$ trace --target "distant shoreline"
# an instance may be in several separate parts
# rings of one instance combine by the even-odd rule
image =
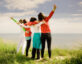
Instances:
[[[53,34],[52,35],[52,48],[68,48],[72,49],[73,48],[82,47],[81,43],[82,45],[82,34],[65,34],[55,33]],[[19,33],[15,34],[0,34],[0,38],[3,38],[6,43],[6,39],[7,40],[14,42],[18,42],[17,43],[21,40],[20,39],[21,34],[17,34]],[[47,48],[47,47],[46,46],[46,48]]]
[[[82,34],[82,33],[50,33],[53,34]],[[22,34],[20,33],[0,33],[0,35],[3,34],[1,35],[6,34]]]

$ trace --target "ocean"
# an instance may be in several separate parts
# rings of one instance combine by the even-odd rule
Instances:
[[[56,34],[52,34],[52,40],[51,47],[54,48],[58,48],[71,49],[75,49],[82,48],[82,34],[60,34],[54,33]],[[20,39],[21,34],[0,34],[0,38],[2,38],[5,42],[6,44],[6,41],[12,41],[16,43],[17,43],[21,40]],[[47,44],[46,43],[46,45],[47,45]],[[46,47],[47,49],[47,46]]]

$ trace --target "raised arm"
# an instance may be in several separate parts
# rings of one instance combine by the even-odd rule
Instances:
[[[56,9],[56,5],[54,5],[53,8],[48,17],[45,18],[45,19],[48,23],[49,20],[53,15]]]
[[[12,17],[10,17],[16,24],[20,25],[20,23]],[[24,32],[26,31],[23,26],[22,29]]]
[[[19,25],[20,24],[17,20],[12,17],[10,17],[15,23]]]
[[[16,22],[18,21],[13,18],[14,17],[9,17],[15,22]]]

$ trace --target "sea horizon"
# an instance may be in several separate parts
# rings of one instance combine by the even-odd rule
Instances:
[[[68,49],[81,48],[82,47],[81,43],[82,45],[82,32],[81,34],[77,33],[55,33],[53,34],[52,32],[52,40],[51,47],[54,48],[63,48]],[[13,33],[15,34],[11,33],[6,33],[8,34],[0,34],[0,38],[1,38],[6,42],[7,41],[11,41],[17,43],[20,41],[21,33]],[[46,43],[46,45],[47,45],[47,44]],[[47,46],[46,47],[47,49]]]

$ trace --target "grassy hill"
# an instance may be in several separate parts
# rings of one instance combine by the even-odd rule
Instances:
[[[16,50],[16,48],[17,44],[8,43],[4,43],[2,39],[0,39],[0,64],[82,64],[82,49],[77,50],[73,50],[61,49],[53,49],[52,52],[52,58],[50,59],[48,58],[48,54],[46,50],[45,52],[45,56],[43,60],[37,61],[36,59],[34,60],[30,58],[31,57],[31,53],[32,49],[30,47],[29,56],[29,57],[25,57],[27,56],[21,54],[21,49],[20,51],[17,55]]]

